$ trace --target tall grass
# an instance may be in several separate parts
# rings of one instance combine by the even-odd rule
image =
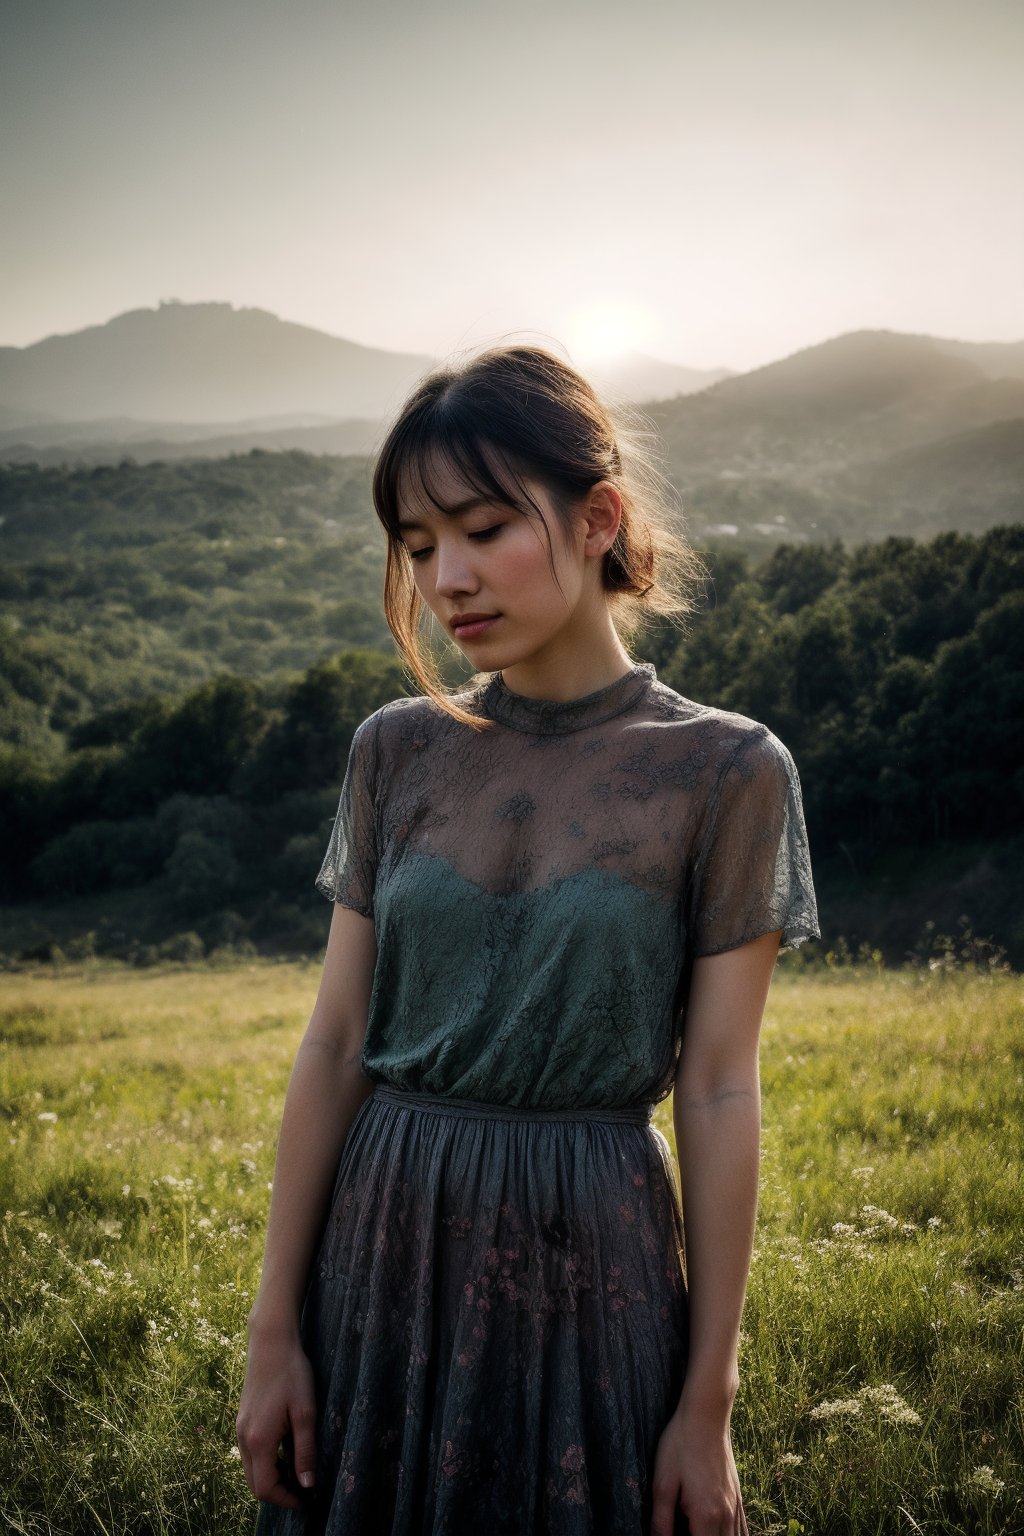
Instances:
[[[764,1124],[760,1222],[741,1336],[741,1390],[732,1416],[737,1458],[752,1533],[932,1532],[936,1536],[1007,1536],[1024,1528],[1024,1182],[1022,1148],[1024,980],[1009,974],[846,967],[823,974],[782,962],[769,999],[762,1044]],[[243,1368],[245,1315],[256,1280],[276,1134],[290,1062],[317,990],[315,966],[250,963],[230,971],[81,968],[6,976],[0,1020],[0,1193],[0,1525],[33,1536],[176,1536],[249,1531],[254,1512],[233,1447],[233,1421]],[[657,1122],[672,1140],[670,1100]]]

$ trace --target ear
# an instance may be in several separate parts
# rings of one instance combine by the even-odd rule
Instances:
[[[622,514],[622,501],[619,491],[609,481],[602,481],[591,488],[584,501],[581,512],[586,528],[584,551],[589,558],[603,556],[611,547],[618,533]]]

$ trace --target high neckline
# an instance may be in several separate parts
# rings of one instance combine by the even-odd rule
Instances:
[[[533,734],[560,735],[599,725],[620,714],[633,705],[656,677],[655,666],[649,662],[640,662],[609,684],[587,695],[567,701],[538,699],[516,693],[507,687],[500,671],[495,673],[481,689],[480,700],[486,714],[500,724]]]

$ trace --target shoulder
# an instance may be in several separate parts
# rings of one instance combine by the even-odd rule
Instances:
[[[739,712],[697,702],[679,693],[659,680],[652,685],[651,696],[654,717],[659,725],[676,729],[682,739],[703,758],[714,776],[721,779],[732,772],[745,780],[766,771],[787,769],[793,762],[788,748],[763,722]]]
[[[406,756],[418,754],[440,736],[447,734],[453,727],[457,730],[466,729],[425,695],[400,696],[381,705],[362,721],[353,735],[353,752],[371,754],[375,760],[386,759],[391,766]],[[461,694],[454,696],[462,704],[469,695]]]

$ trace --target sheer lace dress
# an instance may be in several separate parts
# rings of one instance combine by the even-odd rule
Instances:
[[[497,723],[479,734],[420,698],[388,702],[357,729],[318,889],[375,921],[378,956],[361,1065],[377,1085],[349,1128],[301,1322],[318,1392],[317,1486],[299,1515],[262,1505],[258,1536],[536,1536],[648,1536],[654,1454],[684,1381],[689,1334],[682,1217],[669,1143],[648,1121],[652,1105],[670,1091],[686,1018],[683,1006],[693,961],[779,929],[786,948],[819,934],[798,777],[790,751],[759,722],[691,702],[660,683],[651,664],[639,663],[609,686],[569,704],[531,700],[508,690],[499,673],[459,700]]]
[[[379,955],[363,1060],[368,1074],[406,1088],[534,1107],[606,1106],[663,1097],[670,1091],[692,961],[781,928],[783,950],[819,935],[799,777],[790,751],[762,723],[695,703],[658,682],[653,664],[642,662],[604,689],[568,704],[535,700],[509,691],[499,673],[458,701],[497,723],[479,735],[421,698],[394,700],[370,716],[356,732],[329,847],[316,883],[324,895],[375,918]]]

